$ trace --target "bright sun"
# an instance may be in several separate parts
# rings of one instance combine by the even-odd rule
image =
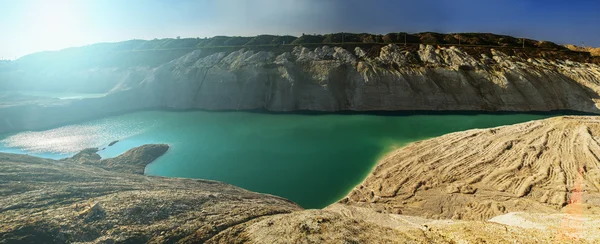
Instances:
[[[72,45],[78,42],[86,34],[81,32],[83,24],[83,15],[79,6],[82,1],[68,0],[56,0],[52,1],[40,0],[33,3],[30,8],[32,16],[29,28],[34,30],[39,38],[38,42],[41,48],[47,48],[54,49]]]

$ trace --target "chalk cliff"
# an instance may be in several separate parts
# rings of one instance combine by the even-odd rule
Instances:
[[[304,110],[333,112],[342,110],[373,111],[427,110],[432,111],[536,111],[567,110],[598,113],[600,86],[600,68],[598,60],[584,54],[568,50],[522,49],[511,47],[462,47],[425,45],[411,46],[372,44],[366,45],[346,45],[342,47],[319,45],[314,48],[294,46],[260,48],[254,47],[235,47],[220,49],[179,50],[174,54],[153,56],[140,51],[130,52],[136,59],[127,60],[122,52],[113,59],[88,63],[81,68],[70,70],[67,64],[28,73],[19,69],[19,62],[0,71],[1,85],[6,86],[8,80],[29,77],[24,83],[32,83],[31,77],[42,85],[66,76],[69,84],[80,80],[82,84],[102,84],[89,86],[95,91],[109,88],[110,92],[106,97],[76,100],[0,98],[0,132],[43,128],[85,119],[143,109],[184,109],[293,111]],[[79,59],[94,59],[85,52],[62,56],[62,62],[76,63]],[[109,65],[116,62],[120,65],[116,68]]]
[[[493,111],[527,111],[570,110],[597,112],[598,94],[600,90],[600,66],[595,64],[548,60],[538,58],[526,59],[509,56],[499,51],[491,50],[491,55],[472,56],[455,47],[443,48],[423,45],[415,52],[406,51],[396,45],[392,44],[382,48],[378,56],[369,58],[359,46],[352,52],[340,47],[319,47],[313,50],[298,46],[291,52],[278,55],[266,51],[257,52],[243,49],[230,53],[219,53],[203,56],[201,50],[194,51],[155,69],[152,74],[138,83],[124,83],[120,85],[136,91],[153,105],[177,108],[229,109],[264,109],[276,111],[310,110],[323,111],[355,110],[359,111],[378,110],[448,110]]]

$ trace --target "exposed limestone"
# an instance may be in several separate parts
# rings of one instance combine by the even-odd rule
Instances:
[[[274,111],[294,111],[298,110],[329,111],[352,110],[358,111],[387,110],[535,111],[570,110],[597,113],[600,100],[600,66],[590,63],[579,63],[574,61],[510,56],[498,50],[491,50],[491,56],[482,53],[475,57],[456,47],[439,47],[423,44],[417,51],[391,44],[381,48],[376,55],[356,47],[353,53],[343,48],[325,46],[314,48],[297,46],[290,52],[259,51],[250,49],[212,53],[205,50],[194,50],[185,55],[151,69],[134,68],[120,79],[110,95],[102,98],[67,101],[49,101],[45,100],[10,102],[0,109],[0,132],[38,129],[119,112],[153,108],[227,110],[241,110],[262,109]]]
[[[441,53],[434,47],[430,45],[420,45],[420,48],[418,52],[421,61],[427,64],[440,65],[443,63],[439,60],[439,55],[437,54]]]
[[[540,59],[533,63],[492,49],[493,57],[479,60],[454,47],[440,48],[423,44],[416,54],[392,44],[382,48],[378,58],[368,59],[360,48],[356,48],[356,56],[343,48],[319,47],[313,50],[303,47],[296,47],[293,52],[277,56],[264,53],[259,61],[248,58],[259,54],[252,51],[241,50],[229,54],[219,53],[200,58],[191,66],[183,65],[191,56],[187,55],[157,70],[166,70],[144,80],[144,97],[156,105],[177,108],[230,109],[265,109],[277,111],[308,110],[330,111],[347,110],[428,110],[543,111],[564,109],[598,113],[597,104],[600,80],[600,69],[597,65],[572,62],[552,61],[544,63]]]
[[[160,144],[158,145],[146,145],[132,149],[115,158],[110,158],[102,160],[97,153],[96,155],[97,149],[86,149],[72,157],[65,160],[67,161],[76,162],[82,164],[87,164],[92,165],[113,171],[136,174],[144,174],[145,166],[164,154],[168,150],[169,146]]]
[[[367,54],[366,53],[366,52],[359,47],[356,47],[354,51],[357,58],[365,58]]]
[[[382,213],[399,213],[430,218],[484,220],[510,212],[558,213],[568,211],[570,204],[578,203],[586,214],[600,214],[600,161],[596,155],[600,155],[599,135],[600,131],[600,117],[558,117],[549,119],[502,127],[453,133],[433,139],[413,143],[383,158],[366,180],[352,191],[342,202],[350,205],[371,208]]]
[[[116,242],[153,243],[174,242],[184,240],[200,242],[206,241],[228,228],[259,217],[301,210],[299,206],[289,201],[278,197],[250,192],[230,185],[213,181],[197,180],[171,179],[110,171],[92,165],[102,165],[102,163],[82,164],[78,161],[68,160],[58,161],[27,156],[0,153],[0,243],[65,243],[78,242],[109,243]],[[157,155],[141,155],[157,151],[150,149],[164,146],[146,146],[141,149],[135,149],[110,161],[131,162],[152,157]],[[137,167],[143,169],[146,165],[131,165],[130,168]]]
[[[483,222],[449,221],[438,221],[426,220],[422,222],[417,218],[398,216],[405,219],[398,221],[404,223],[397,225],[383,225],[380,218],[376,221],[364,220],[360,217],[352,217],[332,211],[314,210],[306,210],[283,215],[277,215],[261,218],[238,225],[223,232],[212,238],[221,243],[480,243],[484,241],[494,243],[512,243],[516,241],[520,243],[544,243],[565,241],[548,232]],[[581,242],[590,241],[580,238],[574,242]],[[360,211],[360,209],[353,209],[350,211]],[[367,213],[368,217],[374,213]],[[391,219],[395,217],[387,216]]]
[[[593,56],[600,56],[600,47],[595,47],[597,48],[591,47],[583,47],[572,45],[565,45],[568,49],[576,51],[588,52]]]
[[[597,215],[584,215],[583,213],[577,214],[539,214],[531,213],[516,212],[494,217],[488,221],[509,226],[519,227],[532,230],[534,229],[549,232],[553,232],[557,238],[566,241],[577,239],[581,240],[596,241],[600,240],[600,234],[597,230],[600,225],[600,220]]]

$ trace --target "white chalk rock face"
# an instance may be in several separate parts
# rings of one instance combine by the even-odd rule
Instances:
[[[191,51],[167,62],[153,66],[132,66],[125,68],[104,68],[66,72],[80,78],[83,85],[99,79],[108,79],[106,90],[112,89],[110,94],[103,98],[74,101],[53,101],[52,107],[47,103],[36,105],[21,104],[19,108],[0,109],[0,128],[0,132],[37,129],[119,112],[161,108],[223,110],[249,110],[294,111],[298,110],[333,111],[353,110],[358,111],[444,110],[465,111],[535,111],[570,110],[599,113],[600,95],[600,65],[553,59],[515,57],[493,49],[489,55],[481,54],[474,56],[459,48],[422,45],[416,50],[408,50],[393,44],[368,50],[357,47],[350,51],[341,47],[328,47],[309,48],[298,46],[289,52],[275,49],[262,51],[245,49],[222,51],[206,49]],[[14,70],[0,75],[17,75]]]
[[[589,112],[598,112],[598,94],[600,90],[600,69],[597,65],[565,61],[549,61],[541,59],[522,60],[492,49],[493,56],[482,55],[476,58],[455,47],[441,48],[422,44],[416,52],[410,52],[392,44],[382,47],[378,56],[368,57],[365,51],[358,47],[352,52],[340,47],[323,46],[313,49],[297,46],[291,52],[277,53],[262,51],[258,52],[242,49],[234,52],[203,55],[201,51],[194,51],[157,68],[133,89],[139,89],[149,104],[166,107],[181,108],[223,109],[227,110],[260,109],[279,111],[307,110],[328,111],[351,110],[465,110],[488,111],[529,111],[574,110]]]

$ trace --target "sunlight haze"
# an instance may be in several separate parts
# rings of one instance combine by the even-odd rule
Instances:
[[[379,34],[404,31],[412,33],[429,31],[442,32],[489,32],[552,41],[562,44],[586,44],[599,47],[600,32],[596,32],[600,17],[595,12],[600,6],[599,1],[583,0],[574,5],[561,1],[551,1],[509,0],[500,2],[459,0],[455,1],[434,0],[412,1],[379,0],[375,1],[343,0],[197,0],[176,0],[172,1],[150,0],[90,0],[86,1],[66,0],[2,0],[0,4],[0,31],[9,34],[0,39],[0,45],[4,47],[0,53],[0,59],[14,59],[37,51],[54,50],[103,42],[116,42],[134,39],[144,39],[186,37],[211,37],[217,35],[240,36],[250,36],[262,34],[299,35],[303,33],[364,32]]]

